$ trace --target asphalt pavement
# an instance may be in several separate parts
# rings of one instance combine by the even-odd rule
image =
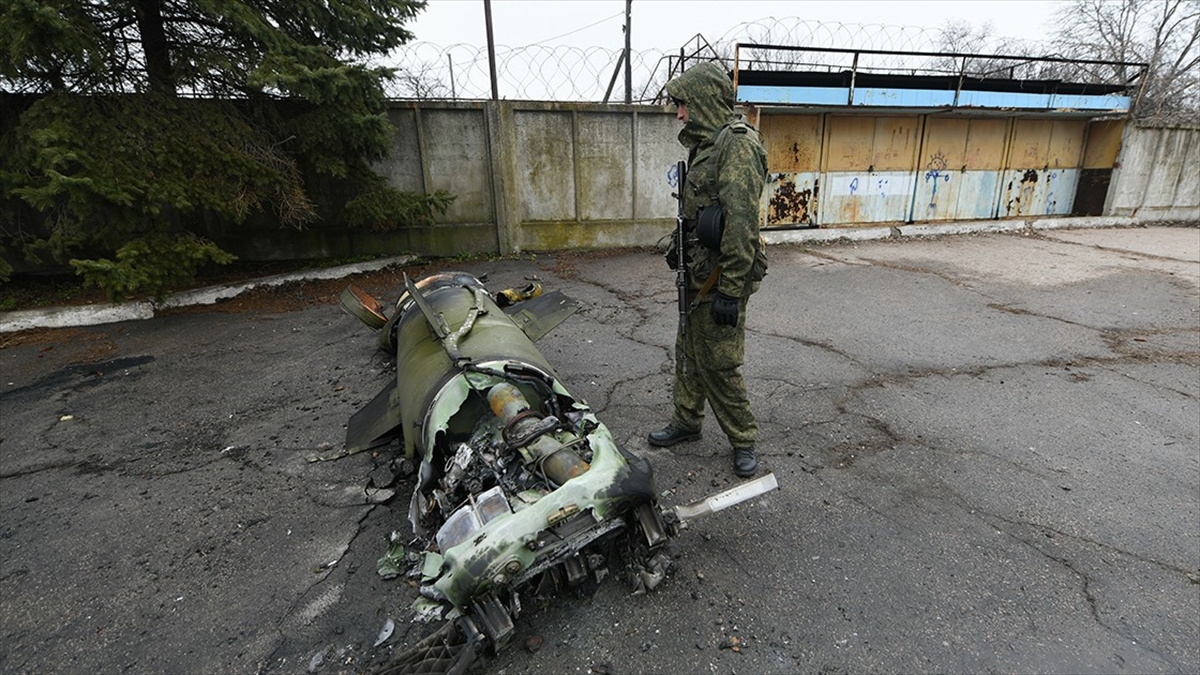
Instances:
[[[749,306],[745,373],[761,431],[759,453],[780,489],[695,523],[671,544],[676,570],[655,592],[641,596],[611,577],[594,593],[524,610],[512,648],[474,667],[489,673],[1200,672],[1200,229],[1194,226],[1032,231],[771,246],[769,275]],[[0,334],[0,673],[331,673],[368,671],[423,634],[409,607],[416,589],[375,574],[390,531],[407,532],[408,482],[393,482],[392,450],[318,462],[339,453],[347,419],[396,374],[371,332],[336,306],[340,280],[280,284],[239,309],[225,302],[116,323]],[[446,265],[488,278],[489,289],[524,285],[532,276],[580,301],[584,307],[537,344],[572,394],[587,400],[622,445],[652,461],[662,502],[684,503],[735,484],[727,443],[711,418],[701,441],[668,449],[650,448],[644,435],[668,419],[676,308],[672,274],[657,253],[639,250],[532,256]],[[400,266],[350,278],[382,299],[395,300]]]

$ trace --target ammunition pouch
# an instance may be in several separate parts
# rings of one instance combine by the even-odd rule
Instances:
[[[697,220],[697,233],[699,240],[704,247],[719,252],[724,229],[724,216],[722,206],[718,203],[700,209]]]

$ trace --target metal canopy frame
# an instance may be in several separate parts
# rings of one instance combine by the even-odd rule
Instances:
[[[1011,114],[1024,110],[1072,116],[1130,114],[1140,101],[1148,63],[993,54],[924,52],[865,49],[807,47],[736,42],[732,74],[735,90],[739,91],[744,79],[769,79],[777,81],[765,86],[815,90],[814,79],[840,80],[823,89],[827,97],[836,98],[845,92],[845,104],[832,100],[793,104],[776,101],[739,101],[764,106],[851,109],[858,111],[925,108],[927,113],[978,112],[1001,109]],[[1016,79],[1016,70],[1040,64],[1058,64],[1076,71],[1106,68],[1117,72],[1134,71],[1123,81],[1071,81],[1060,79]],[[913,96],[923,91],[927,100],[906,104],[890,105],[858,101],[855,94],[867,79],[877,86],[871,92],[905,92]],[[867,61],[881,61],[880,56],[902,64],[867,65]],[[796,54],[812,55],[801,63],[787,56]],[[1136,86],[1136,91],[1127,101],[1123,95]],[[930,64],[929,59],[943,59],[943,64]],[[746,55],[751,51],[760,51],[763,55]],[[993,77],[1006,71],[1009,77]],[[956,65],[948,70],[946,62]]]

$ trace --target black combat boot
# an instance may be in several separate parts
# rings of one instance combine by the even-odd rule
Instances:
[[[669,424],[662,429],[651,432],[648,436],[648,442],[652,445],[660,447],[665,447],[672,446],[678,443],[698,440],[702,437],[700,431],[688,431],[678,428],[672,424]]]
[[[752,446],[743,448],[734,448],[734,469],[736,476],[745,478],[753,476],[757,470],[758,464],[755,448]]]

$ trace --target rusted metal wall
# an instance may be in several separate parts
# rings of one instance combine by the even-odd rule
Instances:
[[[767,147],[770,179],[763,203],[764,227],[830,226],[898,222],[962,220],[1071,214],[1083,168],[1089,131],[1096,133],[1097,148],[1088,157],[1098,170],[1112,172],[1113,128],[1101,125],[1089,130],[1087,120],[913,115],[794,114],[753,110]],[[1104,188],[1096,186],[1102,175],[1088,184],[1087,195]]]
[[[1103,214],[1113,172],[1121,147],[1121,137],[1126,123],[1122,120],[1096,120],[1088,123],[1087,127],[1083,161],[1072,214],[1078,216],[1098,216]]]
[[[1200,131],[1126,132],[1124,120],[1090,122],[1082,118],[798,111],[747,107],[748,118],[761,130],[767,151],[769,178],[760,208],[765,228],[836,227],[918,221],[946,221],[1076,214],[1122,215],[1152,206],[1156,213],[1188,213],[1190,195],[1200,192],[1195,169],[1200,148]],[[414,190],[448,189],[459,197],[435,226],[404,233],[406,248],[438,254],[467,250],[521,251],[653,244],[672,227],[675,205],[664,174],[685,153],[676,140],[679,124],[665,107],[526,102],[426,104],[393,108],[392,119],[397,128],[394,158],[380,167],[399,188]],[[1132,184],[1142,174],[1153,178]]]
[[[769,181],[760,207],[765,228],[836,227],[917,221],[946,221],[1053,215],[1129,215],[1197,218],[1200,209],[1200,129],[1128,129],[1124,120],[1090,121],[1083,118],[799,111],[746,107],[749,119],[761,130],[768,155]],[[665,173],[685,153],[675,138],[679,127],[672,110],[666,107],[525,102],[424,104],[393,107],[391,118],[397,129],[393,158],[380,167],[398,188],[413,190],[448,189],[459,197],[434,226],[397,234],[403,248],[435,254],[495,250],[503,252],[652,244],[671,229],[675,208]]]
[[[772,226],[813,227],[817,225],[820,194],[820,165],[824,118],[820,115],[797,115],[793,116],[763,116],[758,119],[768,157],[768,185],[764,193],[765,222]]]
[[[866,116],[828,115],[826,123],[823,164],[824,184],[819,210],[823,214],[820,223],[869,223],[907,220],[915,185],[917,156],[923,121],[921,116]]]
[[[1007,120],[991,118],[966,119],[929,117],[926,121],[916,191],[910,219],[920,221],[985,219],[996,216],[996,200],[1004,164],[1005,141],[1009,124]]]
[[[1018,118],[1014,120],[1009,156],[1002,180],[999,217],[1070,214],[1079,178],[1086,120],[1055,120]]]

